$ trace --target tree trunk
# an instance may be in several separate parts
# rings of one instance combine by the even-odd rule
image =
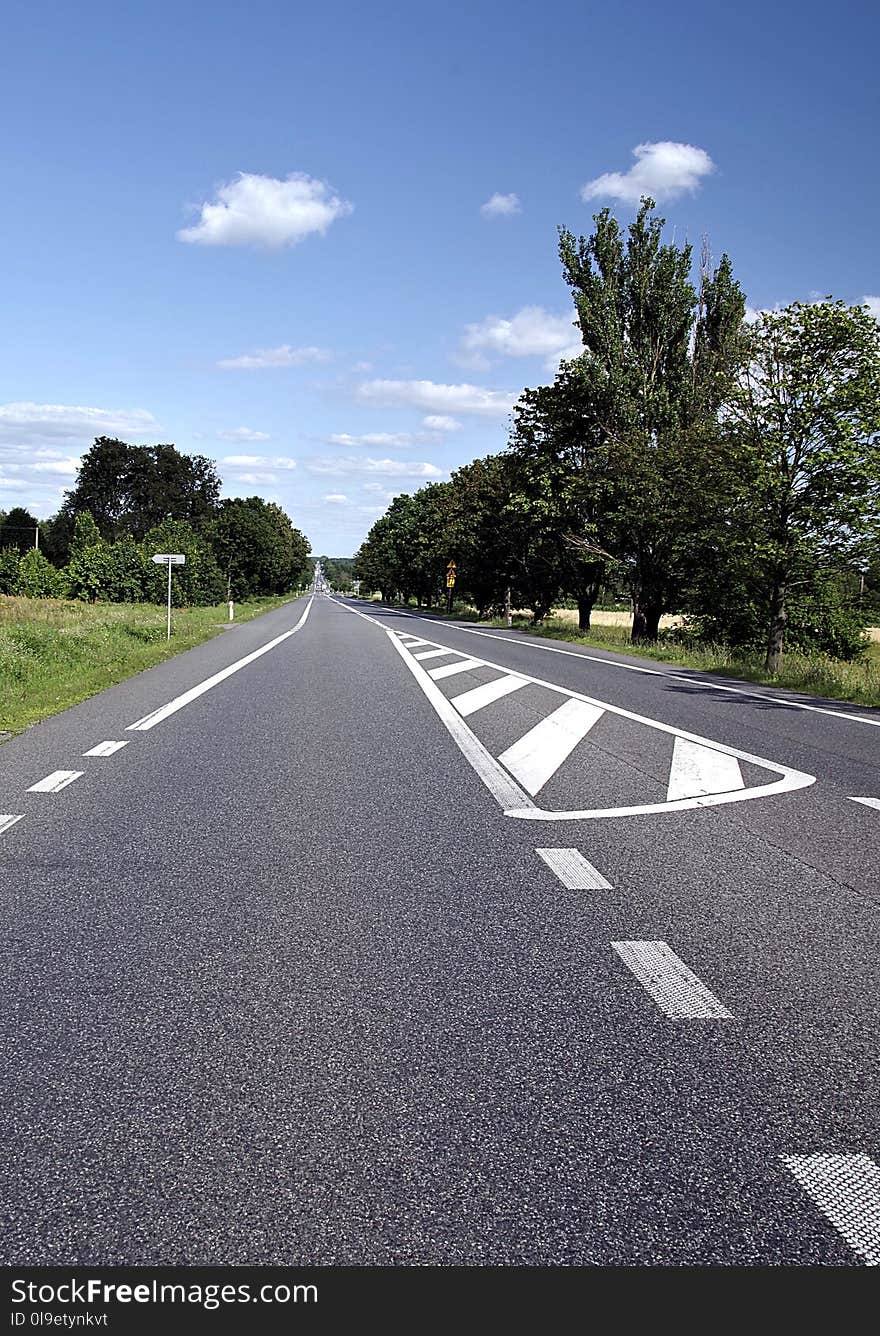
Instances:
[[[641,595],[633,596],[633,623],[631,637],[632,643],[649,642],[656,641],[659,634],[659,622],[663,612],[663,602],[655,597]]]
[[[765,666],[767,673],[778,674],[782,665],[784,635],[787,621],[787,582],[784,574],[775,578],[771,600],[771,614]]]
[[[591,617],[592,609],[598,597],[600,587],[598,581],[581,589],[577,595],[578,619],[578,627],[581,632],[589,632],[591,624]]]
[[[539,625],[546,617],[550,610],[550,604],[537,604],[532,606],[532,611],[533,615],[532,622],[533,627]]]

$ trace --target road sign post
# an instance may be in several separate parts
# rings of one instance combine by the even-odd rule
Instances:
[[[181,565],[185,563],[185,554],[160,554],[153,554],[152,560],[156,565],[167,565],[167,640],[170,641],[171,635],[171,597],[172,593],[171,572],[173,565]]]
[[[457,568],[454,560],[450,560],[447,566],[446,586],[447,590],[447,615],[451,614],[452,608],[453,592],[456,581],[456,572]]]

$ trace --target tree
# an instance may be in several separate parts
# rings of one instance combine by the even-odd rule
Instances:
[[[595,230],[588,240],[560,228],[560,254],[564,275],[573,293],[585,350],[579,360],[579,407],[583,439],[590,444],[608,487],[601,524],[594,515],[599,547],[615,556],[626,570],[633,603],[633,640],[656,639],[660,617],[677,595],[687,561],[688,535],[696,526],[695,505],[707,505],[706,480],[715,477],[711,453],[700,468],[701,491],[687,482],[696,460],[712,438],[709,432],[740,356],[744,300],[726,255],[712,274],[704,253],[699,295],[690,280],[692,248],[662,243],[663,219],[652,216],[653,201],[645,198],[625,240],[609,209],[595,215]]]
[[[83,458],[75,487],[67,493],[60,517],[70,520],[86,510],[91,512],[103,537],[112,541],[129,532],[135,539],[142,539],[147,531],[169,516],[197,526],[207,521],[217,508],[221,483],[213,463],[204,457],[183,455],[173,445],[135,446],[113,438],[99,437]]]
[[[742,481],[741,520],[753,537],[755,557],[769,597],[766,670],[777,674],[781,665],[792,588],[809,584],[835,564],[855,565],[875,540],[880,517],[880,326],[865,308],[829,300],[814,304],[795,303],[783,310],[762,313],[748,334],[747,353],[729,395],[729,415],[739,443]]]
[[[21,554],[35,547],[38,521],[29,511],[21,507],[14,507],[4,518],[0,526],[0,548],[13,547]]]
[[[309,544],[299,530],[295,529],[281,508],[258,497],[228,499],[223,501],[216,516],[205,531],[226,582],[226,596],[237,600],[253,595],[287,592],[297,584],[308,568]]]
[[[167,587],[167,569],[152,562],[154,553],[181,553],[186,557],[185,564],[172,568],[172,601],[175,606],[198,605],[212,605],[222,601],[225,593],[225,582],[209,542],[184,521],[165,520],[147,533],[140,547],[141,559],[143,564],[145,596],[149,602],[165,603]]]

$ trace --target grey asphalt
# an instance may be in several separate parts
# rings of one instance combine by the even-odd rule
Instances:
[[[506,631],[476,638],[471,629],[317,597],[302,630],[144,734],[126,726],[296,623],[303,600],[236,628],[6,742],[0,749],[0,812],[25,815],[0,837],[4,1099],[0,1246],[4,1263],[633,1264],[859,1264],[859,1258],[785,1168],[780,1156],[826,1152],[880,1156],[877,1102],[880,812],[850,802],[850,795],[880,796],[880,732],[869,723],[787,708],[787,694],[755,689],[770,700],[706,689],[707,679],[599,652],[555,654]],[[556,824],[510,820],[469,766],[385,633],[351,611],[816,776],[809,789],[703,810]],[[733,1014],[733,1021],[670,1021],[614,954],[612,940],[665,940]],[[614,794],[652,770],[623,732],[605,749],[573,757],[564,782]],[[577,847],[613,886],[609,891],[569,892],[534,852],[539,847]],[[58,795],[26,793],[28,786],[57,768],[86,772]],[[113,757],[82,759],[82,752],[104,739],[129,740]],[[843,716],[878,714],[827,703]]]

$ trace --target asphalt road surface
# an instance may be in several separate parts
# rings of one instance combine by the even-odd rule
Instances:
[[[880,713],[715,679],[625,657],[318,596],[289,603],[49,720],[0,747],[4,1144],[0,1158],[3,1262],[19,1264],[878,1264],[880,1260],[880,1127],[877,1094],[880,874]]]

